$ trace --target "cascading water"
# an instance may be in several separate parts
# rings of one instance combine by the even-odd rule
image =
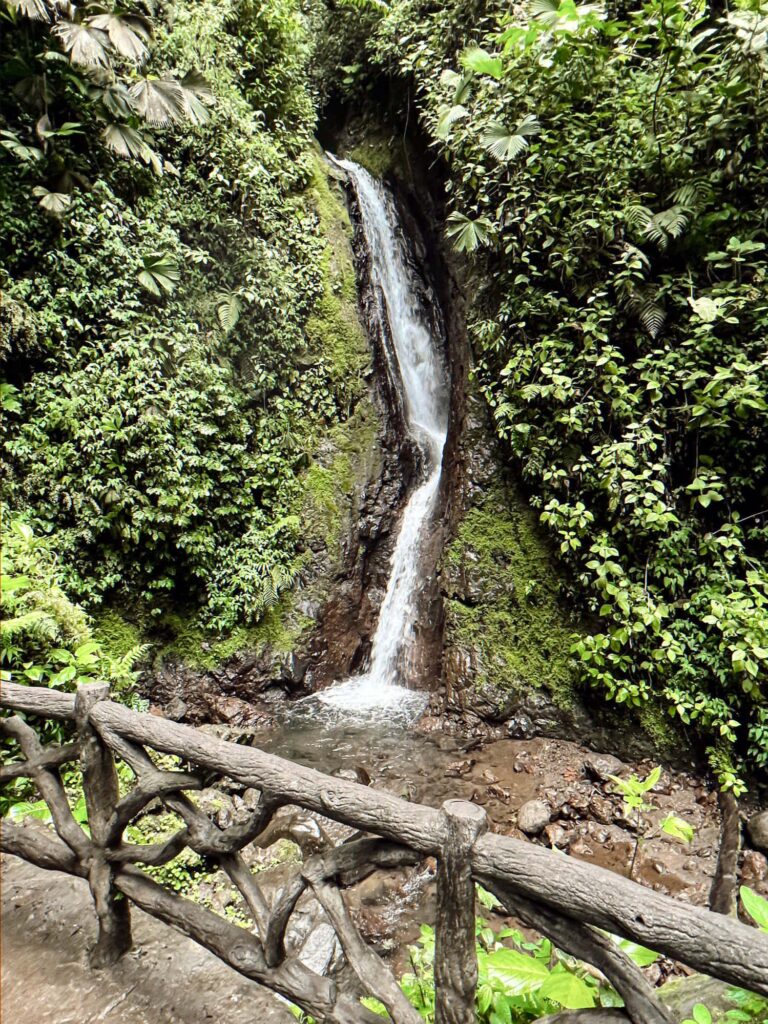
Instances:
[[[448,392],[439,339],[430,331],[403,239],[403,233],[394,199],[387,189],[362,168],[349,161],[335,161],[347,173],[358,197],[362,227],[370,253],[372,281],[377,299],[376,313],[386,328],[381,334],[391,340],[390,365],[401,392],[407,430],[422,454],[423,477],[407,500],[391,561],[389,579],[372,644],[369,670],[316,695],[315,700],[355,716],[384,707],[399,718],[414,718],[427,703],[424,694],[408,689],[409,659],[412,650],[417,599],[423,578],[422,554],[437,500],[448,421]]]

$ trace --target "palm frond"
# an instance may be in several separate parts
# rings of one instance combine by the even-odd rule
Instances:
[[[165,126],[183,121],[187,113],[185,98],[179,82],[174,79],[162,79],[148,76],[140,78],[129,87],[128,93],[131,103],[138,114],[149,124],[157,126]]]
[[[61,215],[70,206],[72,199],[71,195],[64,193],[51,191],[42,186],[35,186],[32,191],[35,196],[39,199],[39,205],[47,212],[57,217]]]
[[[62,20],[57,23],[51,31],[58,37],[65,51],[73,63],[84,66],[109,67],[109,36],[103,31],[84,23],[79,23],[67,20]]]
[[[452,239],[455,249],[460,252],[472,252],[489,240],[493,229],[491,221],[484,216],[473,220],[458,212],[454,212],[448,217],[446,231],[447,236]]]
[[[519,156],[528,146],[530,137],[541,131],[540,125],[535,115],[527,115],[511,133],[503,124],[493,121],[481,136],[480,141],[482,146],[496,159],[501,162],[509,161]]]
[[[238,323],[242,309],[242,303],[238,295],[232,292],[224,292],[219,295],[216,309],[219,322],[225,333],[229,334]]]
[[[152,294],[158,297],[171,294],[175,289],[181,277],[181,273],[177,263],[165,253],[153,253],[144,256],[142,262],[143,268],[138,275],[139,283]]]
[[[10,9],[31,20],[51,22],[52,18],[52,13],[51,8],[47,0],[5,0]]]
[[[113,48],[122,56],[137,63],[144,63],[149,53],[147,44],[151,39],[151,26],[147,19],[135,14],[120,14],[112,12],[92,16],[88,18],[86,24],[91,27],[102,31],[106,33]]]
[[[438,138],[445,139],[449,135],[451,127],[458,121],[466,117],[469,113],[466,107],[459,104],[452,106],[443,106],[438,111],[438,122],[435,131]]]

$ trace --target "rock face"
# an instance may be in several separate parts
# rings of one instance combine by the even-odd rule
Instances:
[[[751,844],[759,851],[768,852],[768,811],[761,811],[750,818],[747,828],[748,833]]]
[[[530,800],[522,805],[518,810],[517,819],[518,828],[526,834],[531,836],[540,834],[550,822],[551,812],[549,804],[541,800]]]

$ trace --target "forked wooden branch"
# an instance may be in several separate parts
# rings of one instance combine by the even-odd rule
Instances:
[[[514,838],[483,833],[482,812],[472,806],[437,809],[400,800],[393,795],[319,773],[254,749],[231,744],[188,727],[132,711],[87,693],[75,699],[54,691],[0,684],[0,705],[47,717],[78,718],[93,838],[90,842],[71,814],[56,768],[70,753],[44,751],[34,731],[18,717],[0,722],[2,732],[16,737],[28,762],[24,764],[50,808],[61,842],[45,832],[4,824],[0,846],[36,863],[88,877],[99,907],[115,911],[114,889],[186,933],[243,974],[289,997],[319,1021],[347,1024],[380,1020],[350,996],[340,995],[330,980],[315,974],[285,955],[285,932],[304,887],[310,885],[335,928],[350,963],[366,987],[387,1005],[394,1020],[416,1024],[410,1007],[376,955],[364,945],[337,887],[356,883],[374,868],[417,863],[423,856],[437,856],[439,889],[437,988],[438,1019],[445,1024],[464,1024],[472,1019],[474,996],[473,878],[481,881],[515,914],[549,937],[561,948],[597,966],[624,996],[633,1024],[668,1024],[668,1014],[640,973],[600,929],[632,939],[724,981],[768,995],[768,938],[740,922],[680,903],[613,874]],[[303,877],[289,884],[270,909],[239,851],[249,842],[270,843],[289,826],[275,811],[289,803],[382,838],[359,838],[327,851],[320,830],[306,848],[322,850],[305,862]],[[237,927],[161,888],[125,862],[162,863],[184,845],[217,859],[246,900],[258,934]],[[221,775],[261,793],[261,804],[247,821],[222,830],[184,794]],[[181,816],[185,826],[166,842],[139,849],[122,840],[123,829],[156,798]],[[109,748],[127,762],[138,778],[135,791],[119,801]],[[162,772],[143,747],[182,758],[195,772]]]
[[[630,1019],[636,1024],[675,1024],[672,1015],[660,1001],[640,970],[614,941],[592,927],[556,914],[513,892],[491,878],[483,880],[483,884],[502,904],[506,911],[540,933],[549,937],[558,948],[592,965],[602,972],[623,999]]]
[[[84,790],[91,838],[88,878],[98,920],[98,937],[90,957],[91,965],[96,968],[111,966],[131,947],[130,905],[117,891],[114,885],[114,871],[108,847],[112,822],[119,799],[119,783],[112,754],[90,722],[90,713],[98,703],[109,699],[109,684],[93,684],[79,687],[75,697],[75,714],[80,743]]]

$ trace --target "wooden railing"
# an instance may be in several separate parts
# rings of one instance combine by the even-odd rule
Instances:
[[[476,976],[474,882],[479,882],[498,898],[507,912],[551,939],[556,946],[598,968],[624,998],[626,1013],[634,1024],[671,1024],[672,1016],[640,971],[606,932],[636,941],[708,975],[768,996],[768,937],[738,920],[675,901],[619,876],[527,842],[488,832],[485,811],[470,802],[448,801],[439,809],[410,802],[151,715],[137,713],[109,700],[108,686],[84,685],[73,695],[3,682],[0,688],[0,706],[19,713],[0,720],[0,732],[17,741],[23,759],[0,768],[0,781],[29,776],[50,810],[54,828],[2,822],[0,848],[40,866],[87,878],[98,918],[98,938],[91,957],[94,968],[111,965],[131,947],[130,902],[188,935],[241,974],[285,996],[317,1020],[341,1024],[380,1024],[381,1018],[285,951],[286,928],[301,895],[309,889],[322,907],[363,990],[383,1003],[395,1024],[422,1024],[388,967],[363,940],[350,914],[342,891],[378,869],[417,864],[425,857],[437,858],[436,974],[436,1024],[474,1024]],[[248,844],[267,845],[274,841],[273,817],[284,805],[296,805],[356,829],[350,841],[309,855],[270,904],[240,853]],[[244,899],[253,925],[246,930],[159,885],[135,865],[163,865],[187,848],[215,858]],[[259,803],[247,821],[222,829],[186,795],[223,777],[260,792]],[[153,845],[133,845],[124,838],[125,829],[156,799],[185,823],[169,840]],[[81,763],[90,837],[74,819],[58,772],[63,764],[77,760]],[[73,721],[73,740],[61,746],[43,746],[26,716]],[[163,771],[146,750],[179,756],[192,771]],[[114,756],[126,763],[135,777],[134,789],[120,797]]]

